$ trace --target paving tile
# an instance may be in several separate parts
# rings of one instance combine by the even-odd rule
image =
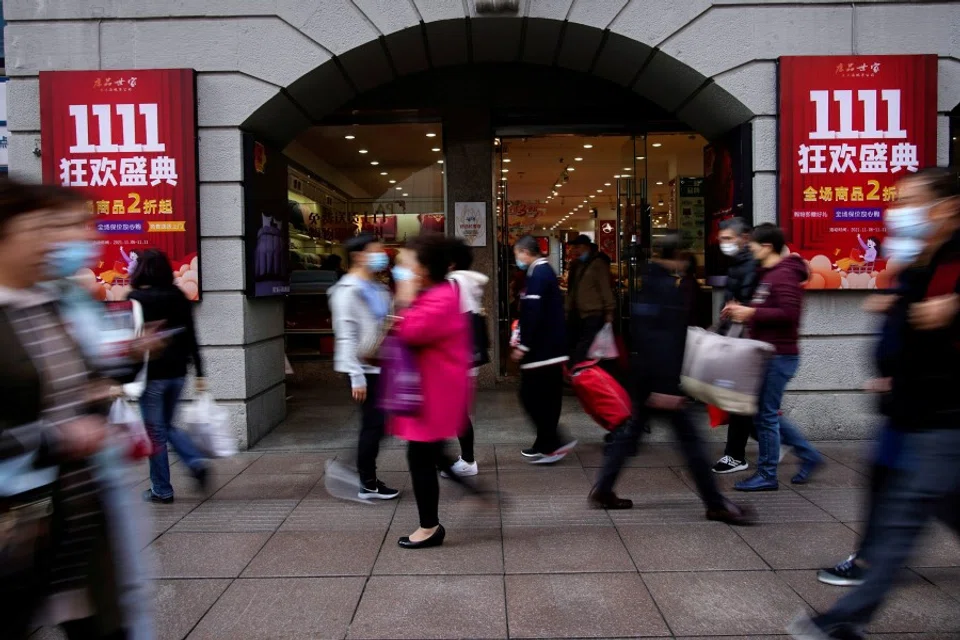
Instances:
[[[748,506],[756,511],[758,524],[783,523],[828,522],[835,521],[834,517],[826,510],[808,500],[806,493],[802,496],[790,490],[782,490],[775,492],[748,493],[738,492],[727,495],[739,505]],[[857,489],[838,490],[852,495],[860,493]],[[836,491],[834,490],[820,490],[824,491]]]
[[[283,579],[245,579],[234,581],[190,635],[190,640],[262,640],[266,638],[306,639],[311,638],[344,638],[363,586],[363,578],[287,578]]]
[[[501,575],[504,568],[501,532],[498,528],[448,526],[444,520],[447,536],[442,546],[423,553],[400,548],[397,543],[399,537],[409,535],[418,525],[399,525],[396,521],[387,534],[373,570],[373,575],[437,575],[444,574],[455,575],[492,574]]]
[[[617,510],[608,512],[611,520],[619,527],[631,525],[648,525],[667,524],[680,525],[706,522],[705,508],[701,500],[695,495],[689,492],[685,495],[679,494],[660,496],[649,494],[632,495],[628,497],[634,501],[634,507],[629,510]]]
[[[261,453],[247,452],[240,452],[228,458],[217,459],[209,460],[208,463],[211,474],[220,475],[236,475],[242,472],[261,457]]]
[[[393,518],[398,504],[398,500],[386,501],[379,501],[369,504],[337,500],[323,493],[320,497],[303,499],[280,526],[280,531],[372,531],[385,532]]]
[[[710,474],[719,489],[722,493],[734,495],[736,493],[735,488],[735,484],[742,480],[749,478],[752,474],[753,470],[752,468],[744,472],[724,474]],[[692,491],[696,491],[696,485],[689,467],[681,466],[683,467],[674,467],[674,471]],[[790,491],[789,479],[785,481],[782,473],[779,477],[780,491]]]
[[[334,457],[318,453],[267,453],[261,456],[246,469],[245,473],[252,474],[297,474],[301,473],[312,474],[323,474],[325,461]]]
[[[270,536],[270,533],[166,533],[149,546],[148,550],[156,558],[157,578],[230,578],[238,576],[244,568],[257,553]]]
[[[742,570],[767,570],[768,566],[729,526],[719,523],[702,523],[679,527],[672,525],[618,526],[619,532],[639,571],[679,571]]]
[[[907,564],[912,567],[948,567],[960,565],[960,536],[942,524],[938,522],[929,528],[921,540],[919,546],[919,551]]]
[[[204,500],[210,497],[233,479],[235,475],[218,475],[210,474],[207,478],[207,491],[202,491],[193,477],[187,474],[171,471],[171,484],[174,490],[175,500],[194,501]],[[144,479],[132,489],[139,495],[151,487],[150,480]]]
[[[617,480],[615,491],[624,497],[665,496],[690,496],[692,490],[678,475],[674,470],[668,467],[652,467],[648,468],[630,468],[622,470]]]
[[[956,599],[960,601],[960,567],[952,567],[948,568],[924,568],[914,569],[914,571],[939,588]]]
[[[586,529],[576,528],[572,530],[555,527],[510,527],[503,530],[503,551],[506,573],[568,573],[635,572],[636,568],[617,531],[612,526]]]
[[[504,470],[499,472],[499,489],[511,495],[530,495],[545,496],[562,494],[567,495],[581,495],[585,502],[592,485],[592,481],[581,468],[541,467],[534,467],[528,470]]]
[[[365,639],[393,638],[404,639],[505,638],[507,633],[503,581],[501,576],[373,576],[368,582],[350,628],[348,638]],[[410,553],[430,553],[434,550],[423,550]]]
[[[390,487],[399,490],[402,494],[408,488],[410,476],[408,472],[390,471],[378,471],[378,478]],[[331,497],[326,488],[325,483],[325,477],[321,477],[320,481],[317,482],[307,495],[307,499],[326,499]]]
[[[765,571],[746,572],[648,573],[643,574],[644,581],[671,629],[677,635],[697,636],[715,634],[718,629],[735,630],[748,634],[781,634],[798,612],[805,609],[805,603],[793,590],[773,573]]]
[[[867,470],[876,446],[874,441],[869,441],[837,442],[819,442],[814,444],[820,453],[841,464],[857,470]]]
[[[144,503],[141,513],[150,522],[151,539],[158,537],[180,521],[185,516],[202,504],[198,501],[176,499],[174,503],[170,504]]]
[[[171,532],[274,532],[298,504],[298,500],[208,500],[189,513],[172,527]]]
[[[573,495],[523,495],[501,494],[501,509],[503,527],[588,526],[610,526],[611,519],[604,510],[591,507],[588,502],[587,495],[574,493]]]
[[[369,575],[384,539],[382,532],[344,531],[307,532],[288,531],[275,534],[253,559],[243,573],[241,577],[364,576]]]
[[[816,569],[833,566],[848,556],[856,547],[860,537],[840,522],[807,522],[786,524],[767,524],[762,526],[738,528],[737,533],[774,569]]]
[[[686,462],[677,445],[667,444],[641,444],[636,455],[627,459],[624,467],[651,468],[684,466]],[[578,446],[577,451],[583,466],[592,468],[601,467],[603,463],[604,443],[590,443]]]
[[[614,574],[542,575],[510,575],[505,577],[510,634],[514,638],[571,638],[669,636],[670,632],[649,595],[639,575],[635,573]]]
[[[812,489],[804,491],[803,497],[815,504],[841,522],[858,522],[865,520],[866,500],[865,492],[849,489]]]
[[[311,489],[315,486],[320,478],[320,474],[260,474],[252,473],[248,470],[234,478],[213,496],[213,500],[299,500],[306,496]]]
[[[792,489],[801,493],[823,489],[866,489],[870,483],[867,476],[854,469],[828,460],[825,465],[821,467],[812,475],[808,484],[804,485],[790,485]],[[799,471],[801,466],[799,462],[788,462],[784,461],[779,467],[779,475],[781,482],[788,483],[793,476]]]
[[[154,583],[154,601],[156,609],[156,627],[158,640],[179,640],[185,637],[228,587],[231,581],[226,579],[206,579],[202,580],[159,580]]]
[[[500,499],[498,495],[492,492],[481,496],[473,496],[452,482],[442,481],[439,505],[439,520],[447,529],[479,528],[484,529],[501,527]],[[411,491],[400,499],[393,523],[407,529],[415,529],[419,524],[419,517],[414,495]]]
[[[960,607],[955,599],[936,586],[909,571],[903,571],[897,586],[890,594],[867,629],[870,632],[904,633],[915,632],[943,632],[960,633]],[[849,591],[818,583],[815,572],[807,571],[786,571],[777,574],[820,613],[827,610],[843,595]]]

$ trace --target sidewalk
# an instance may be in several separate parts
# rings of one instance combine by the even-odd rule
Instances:
[[[782,634],[785,624],[803,608],[823,610],[844,590],[817,584],[814,570],[845,557],[856,541],[865,482],[861,443],[820,443],[830,463],[810,485],[796,489],[786,484],[776,493],[736,497],[757,508],[762,524],[745,530],[707,521],[677,452],[667,444],[647,445],[624,474],[619,490],[638,503],[633,511],[612,513],[587,508],[586,497],[602,455],[597,434],[554,468],[532,468],[521,459],[516,442],[479,445],[480,480],[501,489],[502,501],[486,507],[460,496],[457,488],[442,480],[441,519],[448,530],[447,544],[435,550],[403,551],[395,541],[416,527],[417,517],[401,448],[385,449],[379,462],[385,481],[406,490],[398,501],[370,506],[333,500],[323,490],[324,461],[351,451],[249,452],[216,463],[209,495],[198,494],[178,463],[173,466],[177,503],[151,506],[156,537],[149,547],[156,559],[160,637],[166,639],[378,638],[761,637]],[[960,638],[960,544],[947,531],[937,528],[904,576],[904,582],[870,631],[941,639]],[[789,479],[797,465],[786,464],[781,477]],[[515,411],[502,417],[506,424],[521,420]],[[43,629],[35,638],[59,637]],[[728,489],[734,479],[726,476],[721,483]],[[515,440],[525,442],[525,430]]]

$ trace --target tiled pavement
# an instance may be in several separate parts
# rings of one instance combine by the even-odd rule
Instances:
[[[398,549],[396,539],[416,527],[416,506],[409,490],[397,501],[370,506],[336,501],[324,493],[322,476],[325,459],[350,456],[346,450],[299,452],[249,452],[216,463],[210,495],[199,495],[178,464],[173,467],[178,499],[172,506],[149,505],[156,535],[145,551],[155,558],[160,638],[222,639],[323,638],[472,638],[769,637],[783,634],[784,625],[800,610],[823,610],[844,591],[817,584],[814,570],[844,557],[856,542],[865,477],[861,474],[863,443],[821,443],[830,463],[809,486],[744,498],[761,514],[761,525],[743,529],[705,521],[700,503],[674,449],[664,444],[648,444],[623,475],[620,491],[638,502],[635,510],[611,514],[588,508],[585,498],[602,455],[595,431],[593,439],[552,469],[525,465],[514,444],[484,444],[477,449],[483,483],[500,489],[500,499],[488,505],[463,496],[456,487],[444,482],[440,515],[449,532],[443,548],[417,552]],[[935,529],[904,575],[902,585],[869,629],[885,638],[960,638],[960,543],[946,530]],[[400,487],[408,486],[403,451],[392,444],[380,456],[384,480]],[[35,638],[58,637],[42,629]]]

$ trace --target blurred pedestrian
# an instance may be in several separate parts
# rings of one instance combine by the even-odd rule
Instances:
[[[724,291],[723,303],[724,307],[734,302],[743,305],[749,305],[753,297],[757,282],[758,263],[750,249],[751,229],[744,219],[735,217],[720,222],[719,240],[721,252],[730,259]],[[745,471],[749,468],[746,456],[746,445],[750,436],[756,433],[753,416],[730,414],[729,419],[726,444],[724,454],[713,467],[714,473],[723,474]],[[717,328],[719,334],[728,335],[733,323],[728,319],[722,319]]]
[[[617,479],[628,457],[635,455],[641,436],[653,415],[663,415],[668,419],[680,444],[680,448],[693,475],[698,492],[706,507],[706,518],[735,525],[750,524],[753,514],[722,496],[712,475],[704,446],[689,412],[688,403],[680,388],[680,373],[684,355],[689,316],[689,298],[678,284],[687,265],[679,252],[679,234],[669,233],[657,239],[655,247],[656,257],[642,265],[640,284],[631,303],[632,312],[630,322],[634,353],[631,364],[632,374],[629,388],[633,403],[632,418],[614,433],[613,440],[606,446],[604,462],[590,496],[591,502],[598,507],[616,510],[633,508],[633,501],[617,496],[614,490]]]
[[[760,393],[758,414],[755,418],[759,447],[757,471],[751,478],[738,482],[734,487],[740,491],[776,491],[779,487],[777,476],[781,444],[791,447],[803,464],[790,481],[794,484],[806,484],[812,474],[822,463],[822,457],[792,422],[780,415],[783,396],[789,381],[795,376],[799,366],[799,331],[803,300],[803,283],[808,277],[807,267],[799,256],[791,254],[784,257],[785,238],[782,230],[774,224],[765,223],[758,226],[752,232],[751,249],[760,266],[757,286],[749,306],[733,300],[723,308],[722,319],[747,325],[751,338],[774,345],[775,353],[768,366]]]
[[[575,364],[585,361],[589,350],[595,338],[605,324],[613,322],[616,304],[611,285],[610,262],[602,258],[595,244],[585,235],[580,235],[572,243],[572,250],[576,256],[571,265],[566,302],[568,342],[571,346],[570,359]]]
[[[450,242],[451,271],[446,278],[453,283],[459,295],[461,313],[466,314],[471,324],[470,329],[472,333],[474,328],[472,324],[474,315],[483,317],[483,298],[484,289],[489,282],[489,277],[471,269],[473,258],[472,249],[460,238],[454,238]],[[459,439],[461,450],[460,458],[452,465],[452,471],[462,477],[476,476],[479,471],[475,455],[475,436],[473,423],[468,411],[465,430]],[[471,375],[475,380],[480,369],[476,366],[471,369]],[[445,471],[442,476],[446,477]]]
[[[931,519],[938,516],[960,535],[960,520],[956,508],[960,495],[960,401],[956,392],[960,385],[960,274],[960,181],[956,175],[940,169],[927,169],[913,178],[905,193],[906,202],[890,212],[888,226],[895,235],[923,240],[924,248],[901,279],[891,313],[905,312],[899,344],[891,373],[889,411],[892,420],[904,433],[899,455],[898,471],[882,490],[870,522],[873,528],[860,560],[865,569],[858,587],[840,600],[830,610],[812,619],[803,614],[787,629],[796,639],[858,638],[888,595],[900,570],[906,565]]]
[[[172,266],[166,255],[157,249],[147,249],[139,260],[132,279],[132,289],[129,298],[139,303],[146,323],[162,322],[164,331],[170,335],[164,350],[150,358],[147,365],[146,386],[140,399],[141,412],[153,445],[154,452],[149,458],[149,471],[151,487],[143,492],[143,500],[166,504],[174,501],[174,489],[171,482],[168,454],[168,444],[172,445],[181,461],[189,470],[201,489],[206,490],[208,478],[208,463],[187,434],[174,426],[173,420],[184,389],[188,367],[192,363],[196,374],[195,391],[200,394],[207,390],[193,316],[193,305],[175,284]]]
[[[517,266],[526,273],[525,287],[520,296],[519,340],[513,347],[512,359],[521,364],[520,403],[536,427],[536,440],[532,446],[521,451],[522,455],[535,464],[551,464],[563,459],[578,443],[574,440],[563,441],[559,432],[559,421],[562,405],[564,363],[569,360],[565,335],[563,302],[556,274],[541,253],[538,241],[533,236],[524,236],[513,246]]]
[[[396,499],[400,494],[399,490],[389,487],[378,478],[376,463],[385,430],[385,416],[379,406],[380,394],[380,369],[377,358],[380,344],[387,330],[387,317],[391,311],[392,301],[389,289],[378,281],[377,276],[389,266],[389,259],[382,244],[372,234],[361,234],[345,242],[349,271],[328,291],[335,336],[335,371],[349,375],[353,400],[361,406],[361,425],[357,450],[357,466],[360,482],[358,498],[367,501]]]
[[[106,433],[105,415],[108,407],[82,352],[66,328],[50,289],[39,286],[48,273],[54,236],[48,233],[52,212],[63,211],[65,200],[47,190],[4,179],[0,183],[0,385],[3,401],[0,411],[0,516],[5,534],[0,541],[0,613],[5,637],[23,638],[32,625],[61,626],[69,639],[123,638],[107,538],[92,456],[102,449]]]
[[[397,317],[393,332],[397,339],[414,352],[421,383],[422,407],[416,416],[389,416],[389,430],[395,436],[408,442],[408,463],[419,516],[419,528],[408,536],[401,537],[398,543],[402,548],[417,549],[438,546],[443,543],[446,533],[439,521],[439,487],[437,469],[445,471],[450,478],[462,483],[461,477],[452,471],[450,461],[445,454],[445,441],[463,435],[472,393],[469,372],[472,366],[472,336],[466,315],[460,312],[459,293],[446,280],[450,263],[449,241],[438,233],[415,238],[400,254],[393,274],[397,284]]]

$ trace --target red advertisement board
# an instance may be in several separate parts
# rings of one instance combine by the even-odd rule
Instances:
[[[40,73],[40,90],[43,180],[83,191],[89,198],[103,246],[101,256],[93,271],[106,299],[122,299],[129,288],[129,281],[141,253],[150,247],[162,250],[170,258],[179,285],[191,300],[199,300],[201,290],[198,253],[197,148],[195,83],[195,71],[188,69],[160,70],[61,71]]]
[[[779,61],[780,99],[780,221],[787,235],[789,248],[809,261],[812,273],[809,288],[846,289],[885,288],[887,281],[882,246],[885,234],[883,211],[897,199],[897,182],[901,177],[936,163],[937,56],[933,55],[784,57]]]

